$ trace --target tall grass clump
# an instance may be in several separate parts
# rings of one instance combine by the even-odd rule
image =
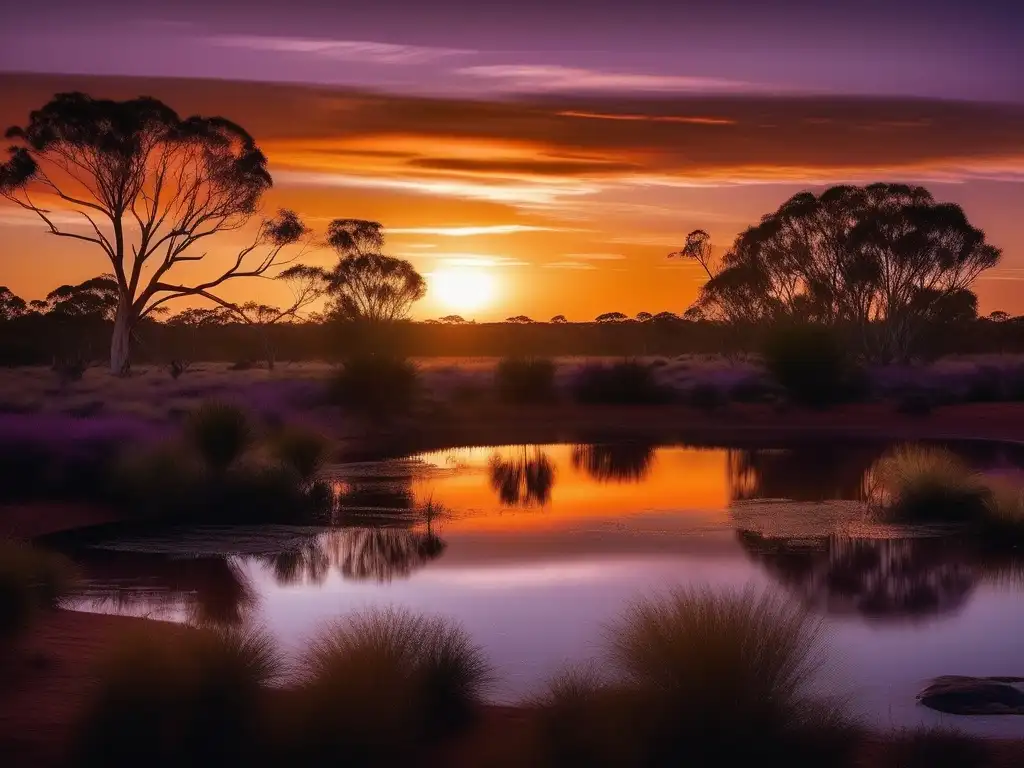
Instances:
[[[500,399],[506,403],[521,404],[550,403],[558,399],[555,384],[556,365],[553,360],[542,358],[520,358],[506,357],[499,362],[495,371],[495,382]]]
[[[591,364],[584,367],[578,372],[572,388],[574,399],[578,402],[586,404],[636,405],[662,404],[672,399],[672,393],[670,389],[658,383],[652,369],[648,366],[636,361],[624,361],[610,365]]]
[[[428,618],[397,609],[361,612],[325,627],[312,641],[303,660],[296,712],[295,748],[310,760],[344,754],[350,766],[386,765],[404,759],[419,746],[466,726],[480,705],[490,679],[490,669],[480,649],[474,645],[463,629],[442,619]]]
[[[417,367],[404,358],[367,354],[347,358],[329,386],[331,398],[340,405],[377,417],[385,416],[390,414],[401,415],[409,413],[415,405],[419,389],[419,377]]]
[[[326,461],[328,452],[328,442],[321,434],[294,427],[287,427],[275,436],[272,443],[273,453],[280,463],[294,471],[304,483],[311,481]]]
[[[879,460],[872,472],[872,493],[874,505],[884,520],[896,523],[936,522],[955,523],[974,523],[985,515],[989,489],[977,474],[951,452],[937,447],[906,445],[899,447]]]
[[[129,766],[235,765],[263,759],[266,742],[263,720],[265,688],[281,674],[282,662],[272,638],[258,629],[239,631],[172,627],[135,629],[110,650],[96,672],[96,681],[76,730],[75,757],[82,765]]]
[[[846,759],[857,733],[842,704],[822,696],[816,687],[825,662],[821,623],[798,606],[774,595],[747,590],[721,594],[702,589],[682,589],[663,597],[636,601],[609,630],[603,681],[590,678],[563,680],[548,693],[548,706],[543,715],[546,750],[615,756],[595,764],[635,766],[784,764],[791,765],[839,765]],[[561,741],[552,741],[552,734],[561,734]]]
[[[1019,543],[1020,538],[1024,538],[1024,488],[1005,482],[994,482],[989,486],[984,508],[985,513],[981,523],[984,534],[1005,542]]]
[[[208,468],[214,472],[223,472],[247,450],[253,439],[253,431],[247,416],[241,409],[229,404],[213,401],[204,403],[188,415],[185,428],[186,441],[199,453]]]
[[[775,328],[768,334],[762,352],[766,369],[786,391],[791,399],[798,404],[813,407],[822,407],[847,399],[851,388],[852,372],[843,342],[835,331],[823,325],[807,324],[803,325],[786,325]]]
[[[56,607],[73,586],[75,579],[72,564],[61,556],[38,549],[21,542],[10,540],[0,540],[0,642],[13,639],[29,627],[32,619],[39,610]]]

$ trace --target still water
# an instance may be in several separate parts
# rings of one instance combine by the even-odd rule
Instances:
[[[535,691],[561,665],[598,656],[602,631],[630,599],[681,585],[782,590],[823,617],[829,628],[832,664],[827,685],[848,696],[867,721],[883,727],[942,722],[977,733],[1008,734],[1024,732],[1024,722],[1014,717],[954,718],[915,706],[915,695],[929,678],[942,674],[1024,675],[1024,557],[993,557],[942,531],[878,526],[866,519],[864,503],[875,463],[889,445],[811,443],[754,450],[618,443],[612,444],[476,447],[423,454],[403,459],[333,467],[328,475],[339,495],[341,526],[326,530],[280,526],[148,530],[110,529],[64,542],[88,579],[74,607],[177,620],[261,622],[288,648],[297,651],[322,621],[361,608],[388,604],[457,618],[485,648],[500,677],[493,699],[512,703]],[[1022,449],[984,444],[950,445],[984,472],[1018,472],[1024,465]],[[429,501],[445,510],[425,521],[414,511]]]

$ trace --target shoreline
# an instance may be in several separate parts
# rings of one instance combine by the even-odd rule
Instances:
[[[680,406],[650,407],[467,407],[441,421],[435,417],[400,427],[401,439],[384,431],[362,452],[440,450],[459,445],[630,439],[748,444],[802,440],[939,440],[988,441],[1019,444],[1024,441],[1024,404],[950,405],[922,418],[901,415],[885,404],[846,406],[826,411],[777,410],[769,406],[734,406],[711,414]],[[88,690],[91,668],[107,646],[131,627],[152,619],[58,610],[41,615],[0,669],[4,692],[0,698],[0,751],[9,757],[8,766],[58,766],[79,706]],[[0,507],[0,533],[27,539],[76,528],[119,522],[115,513],[94,505],[50,503],[19,504]],[[496,744],[529,736],[532,721],[529,708],[488,705],[477,728],[460,741],[447,746],[427,764],[442,766],[478,765],[483,754],[497,751]],[[1024,742],[990,741],[1005,755],[993,764],[1011,764],[1024,754]],[[867,736],[860,764],[873,765],[869,757],[885,750],[884,737]],[[356,434],[343,439],[342,454],[352,459],[360,454],[352,446],[365,443]],[[175,623],[175,631],[188,631]]]

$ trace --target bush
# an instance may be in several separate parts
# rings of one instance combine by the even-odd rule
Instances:
[[[339,404],[378,417],[390,414],[407,414],[414,408],[419,388],[419,378],[416,366],[408,360],[378,355],[366,355],[347,359],[331,384],[331,398]]]
[[[495,372],[495,380],[499,396],[502,401],[517,404],[554,402],[557,398],[555,383],[556,366],[553,360],[541,358],[504,358],[499,363]]]
[[[75,739],[76,758],[84,765],[124,766],[237,765],[262,759],[265,741],[261,722],[264,688],[278,678],[283,664],[271,637],[259,630],[235,631],[154,626],[137,629],[122,639],[107,655],[97,671],[96,685],[84,708]]]
[[[1004,541],[1018,542],[1024,534],[1024,489],[1006,482],[998,482],[989,486],[984,508],[985,513],[982,523],[983,533]]]
[[[34,614],[41,609],[56,607],[72,587],[74,580],[73,566],[63,557],[34,548],[27,544],[9,540],[0,540],[0,641],[9,640],[27,629]]]
[[[586,366],[579,371],[573,386],[573,395],[578,402],[588,404],[660,404],[671,400],[672,391],[657,382],[651,368],[636,361],[624,361],[610,366],[593,364]]]
[[[840,705],[817,695],[812,688],[823,661],[820,623],[798,606],[773,596],[750,591],[716,594],[703,590],[679,590],[662,598],[637,601],[608,632],[607,681],[588,676],[563,678],[549,693],[542,718],[544,751],[606,756],[595,764],[639,766],[784,764],[791,765],[838,765],[848,756],[858,733]]]
[[[302,663],[302,676],[298,695],[296,749],[309,751],[303,759],[319,759],[344,754],[350,766],[387,765],[408,755],[416,746],[465,726],[479,706],[490,679],[489,666],[462,628],[439,619],[429,619],[397,609],[359,613],[326,627],[311,643]]]
[[[209,480],[202,464],[179,446],[168,444],[148,450],[127,452],[112,469],[109,493],[112,501],[130,509],[133,517],[162,518],[180,515],[186,510],[192,509],[205,495]]]
[[[947,728],[936,727],[902,731],[894,734],[889,739],[885,758],[881,764],[883,768],[980,768],[990,764],[991,752],[984,741]]]
[[[293,470],[305,482],[310,481],[325,463],[328,449],[328,442],[322,435],[308,431],[292,427],[285,429],[276,436],[273,442],[273,451],[277,459],[285,466]]]
[[[186,422],[186,438],[189,444],[197,450],[208,468],[214,472],[223,472],[246,451],[253,439],[252,428],[245,413],[233,405],[217,402],[205,402],[189,415]]]
[[[941,448],[914,446],[900,446],[877,462],[873,470],[873,503],[883,519],[898,523],[933,522],[977,522],[985,512],[988,489],[978,476],[953,454]]]
[[[842,401],[848,397],[852,378],[842,340],[832,329],[819,325],[786,325],[772,330],[767,337],[763,352],[766,368],[795,402],[805,406],[820,407]]]

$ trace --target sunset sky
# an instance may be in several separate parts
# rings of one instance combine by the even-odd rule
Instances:
[[[560,312],[580,321],[606,311],[684,311],[701,283],[697,268],[665,260],[693,228],[706,228],[719,249],[795,192],[837,182],[906,181],[926,184],[938,199],[958,202],[1004,253],[1004,264],[977,283],[982,309],[1024,313],[1024,56],[1020,49],[1024,4],[992,0],[837,3],[805,0],[575,2],[526,0],[500,6],[470,0],[342,2],[311,0],[222,2],[127,0],[54,1],[5,10],[0,35],[0,124],[21,124],[56,91],[79,90],[104,97],[156,96],[183,114],[223,114],[251,131],[269,157],[275,184],[265,206],[294,208],[316,229],[335,217],[379,219],[389,232],[387,252],[410,259],[430,280],[431,289],[414,313],[420,319],[456,312],[483,321],[521,313],[542,320]],[[0,282],[28,299],[107,270],[99,251],[47,236],[36,218],[11,206],[0,206]],[[282,287],[260,280],[232,284],[226,297],[283,301]],[[212,257],[223,259],[240,235],[227,235]],[[321,250],[309,259],[328,265],[332,254]]]

